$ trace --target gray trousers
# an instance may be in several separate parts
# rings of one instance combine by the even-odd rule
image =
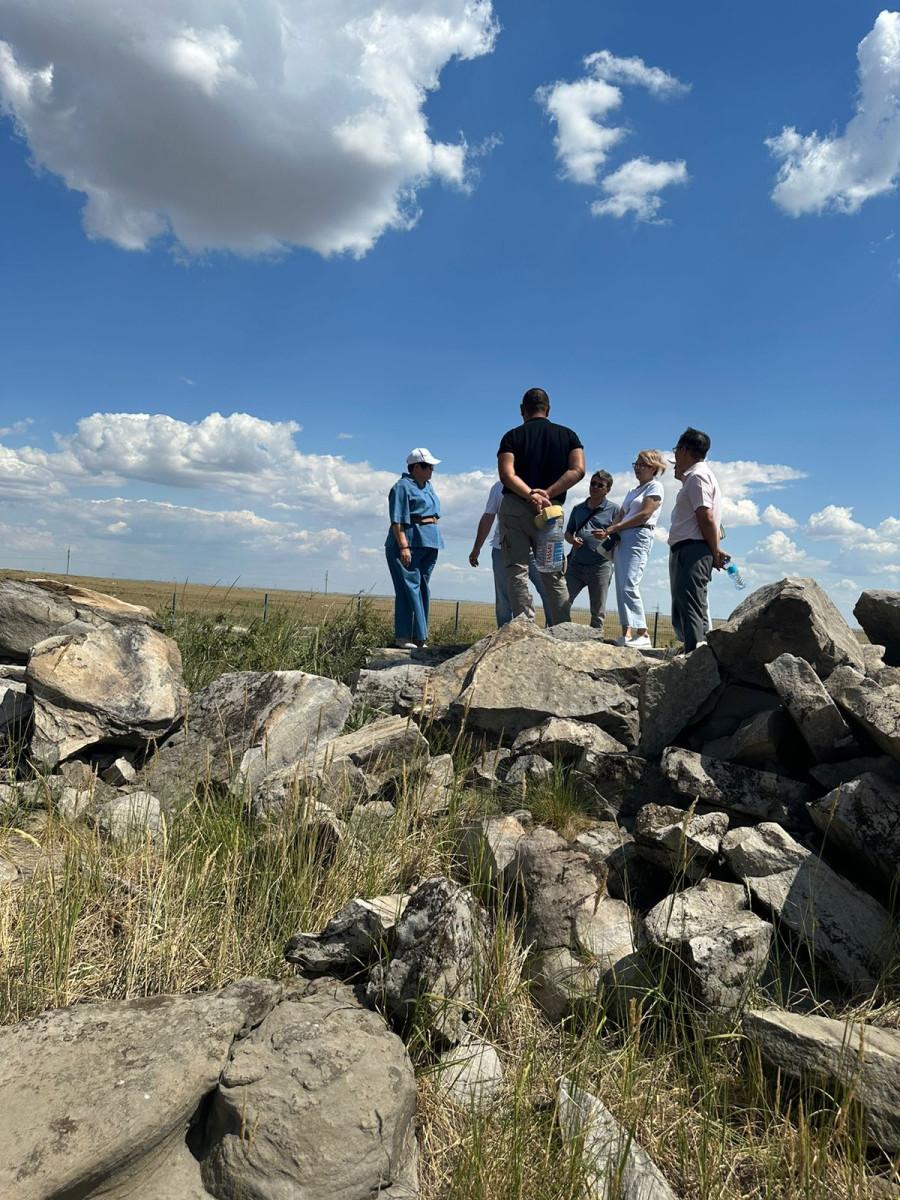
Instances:
[[[712,552],[705,541],[691,541],[669,551],[669,571],[671,594],[671,616],[676,639],[683,642],[685,651],[689,652],[696,648],[698,643],[705,640],[709,627],[707,591],[713,568]]]
[[[607,596],[612,574],[612,563],[600,555],[595,555],[596,562],[588,566],[575,561],[574,556],[569,558],[565,577],[570,605],[585,587],[588,587],[590,606],[590,626],[596,629],[603,631]]]
[[[523,615],[534,621],[534,607],[528,579],[529,559],[535,548],[538,531],[534,524],[535,511],[529,502],[518,496],[508,494],[503,496],[499,511],[500,548],[507,574],[508,594],[513,617]],[[553,625],[570,620],[570,605],[564,570],[556,572],[541,572]]]

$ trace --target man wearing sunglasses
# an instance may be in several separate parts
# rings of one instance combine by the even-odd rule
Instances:
[[[602,632],[604,625],[606,601],[612,573],[612,564],[601,548],[601,542],[594,532],[605,532],[616,516],[617,506],[607,499],[613,483],[613,477],[606,471],[596,471],[591,478],[589,496],[585,501],[575,506],[570,514],[565,535],[566,540],[573,548],[568,560],[566,582],[570,602],[574,601],[584,588],[588,589],[590,608],[590,626]]]

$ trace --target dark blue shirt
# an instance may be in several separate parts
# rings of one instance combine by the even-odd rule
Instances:
[[[390,491],[388,501],[390,522],[402,525],[405,529],[407,544],[412,548],[424,547],[442,549],[444,545],[438,523],[422,525],[413,521],[412,517],[441,517],[440,502],[429,481],[420,486],[409,473],[404,473]],[[396,544],[393,532],[389,530],[385,544],[387,549]]]
[[[583,538],[583,546],[573,548],[572,555],[574,562],[584,566],[594,566],[605,558],[600,553],[600,540],[594,537],[590,530],[606,528],[613,522],[618,506],[608,499],[592,510],[587,500],[573,507],[568,520],[566,532]]]

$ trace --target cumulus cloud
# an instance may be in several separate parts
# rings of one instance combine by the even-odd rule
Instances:
[[[822,539],[856,537],[866,534],[866,527],[852,519],[853,507],[831,505],[811,515],[804,530],[807,536]]]
[[[4,39],[0,44],[0,104],[28,144],[32,159],[86,197],[82,220],[87,234],[133,250],[144,249],[157,237],[169,235],[191,253],[221,248],[244,254],[270,254],[298,244],[322,253],[364,254],[386,230],[409,228],[417,219],[417,192],[433,180],[464,187],[469,160],[467,143],[434,141],[423,108],[450,59],[473,59],[491,52],[498,30],[489,0],[433,0],[426,6],[405,0],[282,0],[276,5],[242,0],[122,0],[114,5],[101,0],[4,0]]]
[[[33,423],[33,418],[26,418],[17,421],[11,425],[6,427],[0,427],[0,437],[9,436],[20,436],[26,433],[28,429]]]
[[[877,18],[872,31],[858,44],[859,86],[855,113],[841,134],[821,136],[816,132],[805,136],[792,127],[785,127],[778,136],[767,140],[767,146],[781,163],[772,197],[780,209],[793,216],[830,210],[847,213],[856,212],[868,198],[893,191],[900,176],[900,13],[883,11]]]
[[[610,215],[619,218],[633,212],[636,220],[650,222],[655,221],[663,200],[659,194],[662,189],[672,184],[685,184],[688,180],[686,164],[683,160],[672,162],[653,162],[645,157],[638,157],[624,164],[601,181],[602,190],[608,195],[606,199],[594,201],[590,208],[594,215]]]
[[[766,524],[774,528],[787,529],[794,529],[798,527],[798,522],[788,514],[775,506],[770,504],[762,511],[762,521]]]
[[[777,566],[783,574],[787,573],[796,574],[803,570],[814,570],[828,565],[827,561],[814,558],[801,548],[782,531],[775,531],[760,541],[746,556],[747,561],[756,564]]]
[[[540,87],[534,95],[556,127],[554,142],[563,177],[579,184],[600,187],[604,195],[591,205],[592,214],[622,217],[631,212],[637,221],[655,221],[663,199],[657,193],[670,184],[688,182],[685,162],[653,162],[645,157],[634,158],[602,178],[598,178],[612,150],[626,137],[628,130],[622,125],[608,124],[607,119],[622,105],[623,93],[617,83],[644,87],[657,97],[664,98],[685,94],[689,87],[660,68],[647,66],[641,58],[621,58],[604,49],[587,56],[583,63],[589,75],[574,81],[560,81]]]

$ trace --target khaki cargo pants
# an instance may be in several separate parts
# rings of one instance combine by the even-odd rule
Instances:
[[[499,511],[499,530],[501,555],[507,575],[508,592],[513,618],[522,615],[533,621],[535,614],[533,599],[529,585],[528,573],[529,557],[535,547],[538,531],[534,524],[535,511],[529,502],[518,496],[506,494],[502,499]],[[563,568],[556,572],[542,574],[553,624],[559,624],[570,620],[570,603]]]

